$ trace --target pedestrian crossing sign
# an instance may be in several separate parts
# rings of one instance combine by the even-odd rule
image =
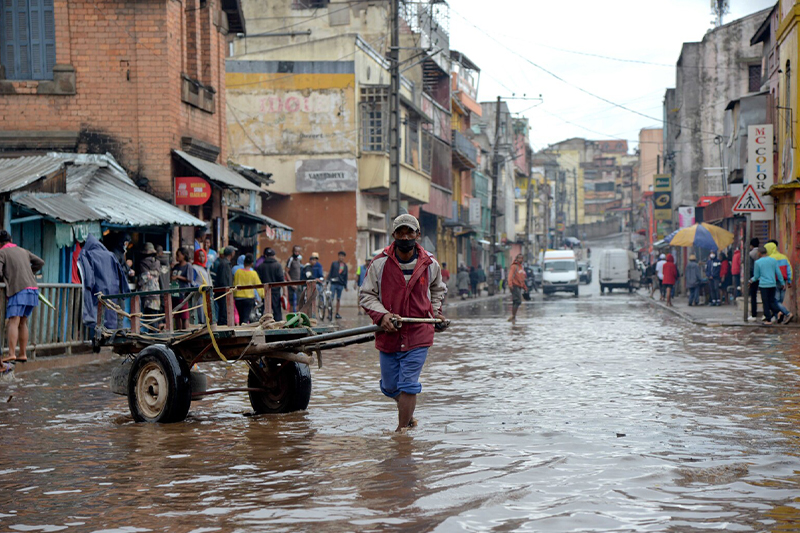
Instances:
[[[766,207],[756,192],[752,184],[747,186],[742,194],[738,199],[732,210],[734,213],[758,213],[766,211]]]

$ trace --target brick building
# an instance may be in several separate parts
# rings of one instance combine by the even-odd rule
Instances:
[[[209,223],[218,245],[227,243],[227,196],[233,192],[243,205],[251,205],[261,188],[226,168],[225,64],[228,32],[244,33],[245,28],[237,0],[91,0],[4,0],[0,18],[0,151],[8,155],[47,151],[111,153],[140,188],[172,202],[174,176],[203,176],[212,182],[212,199],[204,205],[187,208],[192,214]],[[212,164],[210,168],[198,169],[197,159]],[[193,233],[187,228],[181,239],[189,242]],[[178,239],[178,229],[172,233],[173,243]]]

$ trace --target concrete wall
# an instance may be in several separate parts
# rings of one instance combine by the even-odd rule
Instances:
[[[658,172],[659,160],[662,167],[664,163],[663,158],[663,128],[640,129],[639,138],[638,182],[641,192],[650,191],[653,185],[653,176]]]
[[[761,65],[762,44],[750,45],[750,39],[768,14],[770,10],[763,10],[710,31],[698,42],[684,43],[676,70],[675,102],[665,107],[671,131],[675,136],[669,140],[669,156],[674,156],[673,207],[694,205],[706,193],[704,168],[721,166],[719,152],[713,138],[724,133],[724,112],[728,102],[748,92],[748,65]]]
[[[618,217],[612,217],[599,222],[568,227],[567,234],[582,240],[597,238],[619,233],[621,229],[621,219]]]

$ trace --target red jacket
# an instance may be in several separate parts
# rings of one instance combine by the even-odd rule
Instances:
[[[678,272],[676,264],[675,266],[674,258],[671,254],[667,254],[666,262],[663,267],[663,283],[669,285],[673,285],[677,282]]]
[[[734,251],[731,262],[731,275],[739,275],[741,272],[742,261],[741,260],[741,251],[737,249]]]
[[[402,317],[421,318],[433,317],[441,308],[442,300],[448,289],[442,280],[440,267],[431,254],[417,244],[416,249],[418,259],[410,281],[406,282],[395,254],[395,247],[394,242],[371,261],[360,291],[360,303],[376,325],[387,312],[397,314]],[[396,333],[376,332],[376,349],[386,352],[408,351],[414,348],[432,346],[434,336],[434,328],[432,324],[404,324]]]

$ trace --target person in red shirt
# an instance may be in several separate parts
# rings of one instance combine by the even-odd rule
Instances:
[[[737,248],[733,253],[731,263],[732,282],[734,287],[734,300],[741,295],[741,273],[742,261],[741,250]]]
[[[663,280],[662,282],[665,288],[666,305],[672,307],[671,298],[676,281],[677,283],[678,273],[677,267],[675,264],[673,254],[667,254],[666,261],[663,268]]]
[[[721,302],[727,304],[727,290],[731,283],[731,269],[730,262],[724,252],[719,255],[721,259],[720,276],[721,283],[720,288],[720,298]]]

